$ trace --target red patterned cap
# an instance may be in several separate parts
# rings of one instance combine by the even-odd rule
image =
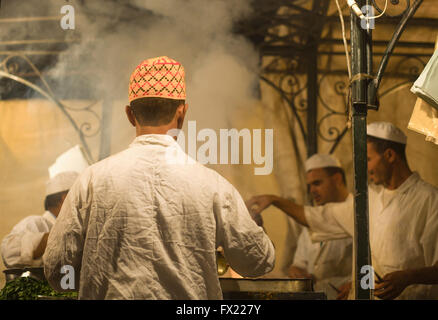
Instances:
[[[178,62],[166,56],[162,56],[145,60],[138,65],[130,77],[129,92],[129,102],[140,98],[149,97],[157,97],[171,99],[185,100],[186,98],[184,77],[185,73],[183,66]]]

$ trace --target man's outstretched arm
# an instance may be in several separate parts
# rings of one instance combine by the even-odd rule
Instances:
[[[299,223],[307,227],[309,226],[305,216],[304,210],[304,206],[297,204],[290,200],[286,199],[273,195],[258,195],[260,196],[255,196],[245,202],[246,205],[251,214],[259,214],[271,205],[275,206],[297,221]]]

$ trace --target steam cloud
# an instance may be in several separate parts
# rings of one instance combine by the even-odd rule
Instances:
[[[251,70],[257,70],[258,55],[249,43],[243,38],[232,33],[233,23],[250,12],[249,0],[212,1],[198,0],[172,0],[168,1],[156,0],[111,1],[89,1],[77,7],[76,13],[78,17],[76,24],[81,34],[81,42],[69,48],[51,72],[62,79],[62,75],[74,66],[76,70],[93,76],[88,84],[97,97],[108,97],[115,100],[127,101],[129,75],[143,59],[157,56],[166,55],[181,62],[186,69],[187,93],[187,100],[190,105],[189,117],[205,123],[201,124],[212,128],[233,108],[241,106],[252,97],[253,86],[258,76]],[[83,90],[79,87],[73,90]]]
[[[43,1],[27,0],[25,1],[2,1],[1,17],[52,16],[61,16],[60,10],[63,5],[69,4],[75,8],[75,30],[62,30],[59,25],[54,29],[55,22],[43,24],[36,28],[36,24],[15,24],[8,30],[3,29],[2,35],[17,39],[42,39],[53,38],[60,35],[67,40],[78,39],[59,55],[57,63],[49,70],[44,71],[57,83],[55,95],[64,96],[64,89],[73,92],[76,97],[91,96],[95,99],[103,99],[122,102],[121,109],[127,102],[129,76],[136,66],[146,58],[165,55],[181,62],[186,69],[187,101],[190,105],[187,120],[197,120],[199,129],[205,127],[216,129],[228,127],[230,114],[237,108],[250,108],[250,102],[253,98],[254,86],[258,78],[255,72],[258,68],[258,55],[250,43],[242,37],[232,33],[233,23],[251,13],[250,0],[121,0],[117,1],[99,0],[88,1],[80,0],[72,1],[50,0]],[[67,74],[72,73],[81,75],[79,79],[84,80],[62,85]],[[123,112],[122,119],[113,119],[112,130],[116,130],[118,121],[125,122]]]

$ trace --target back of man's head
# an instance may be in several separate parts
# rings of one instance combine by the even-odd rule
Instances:
[[[165,56],[145,60],[137,66],[131,75],[129,86],[129,100],[132,111],[137,121],[140,126],[160,126],[168,124],[173,120],[178,107],[185,104],[186,95],[185,90],[185,72],[183,66],[178,62]]]
[[[181,105],[185,104],[185,100],[178,100],[159,98],[145,98],[137,99],[131,102],[130,106],[139,125],[144,126],[158,126],[165,125],[171,122],[175,115],[177,108]]]

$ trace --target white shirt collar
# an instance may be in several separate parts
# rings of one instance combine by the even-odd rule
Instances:
[[[401,193],[404,192],[405,192],[421,179],[418,173],[417,172],[413,172],[396,190],[396,191]]]
[[[136,146],[139,145],[156,144],[160,145],[167,146],[173,145],[177,143],[173,137],[169,135],[165,134],[144,134],[146,135],[141,135],[136,137],[130,145],[130,147]]]

